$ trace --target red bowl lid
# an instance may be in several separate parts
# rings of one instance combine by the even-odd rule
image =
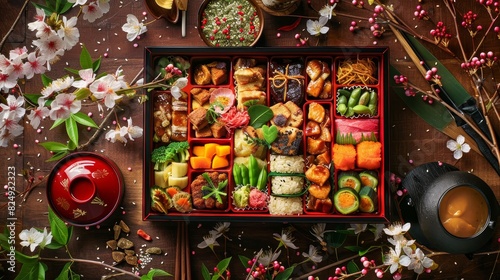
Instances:
[[[61,219],[69,224],[77,226],[91,226],[101,223],[109,217],[114,212],[121,202],[123,194],[123,180],[122,175],[116,164],[109,159],[98,154],[87,152],[77,152],[69,155],[60,160],[53,169],[48,179],[47,188],[47,195],[49,204],[53,210]]]

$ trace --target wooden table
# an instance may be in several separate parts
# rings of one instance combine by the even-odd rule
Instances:
[[[98,227],[84,228],[75,228],[69,250],[75,258],[112,263],[111,250],[106,248],[106,241],[113,238],[112,226],[123,219],[133,230],[129,237],[139,247],[143,244],[162,248],[164,254],[155,257],[141,272],[154,267],[173,273],[175,260],[177,223],[143,221],[142,216],[143,138],[128,142],[126,146],[109,143],[102,135],[97,141],[89,146],[86,150],[105,155],[116,162],[123,174],[126,190],[121,207],[113,217]],[[200,0],[190,0],[189,5],[186,37],[181,37],[180,23],[172,24],[162,19],[154,21],[147,25],[148,31],[141,39],[132,43],[127,41],[121,27],[126,21],[126,14],[133,14],[140,18],[148,11],[142,1],[111,1],[111,11],[92,24],[79,19],[80,42],[84,44],[94,58],[108,54],[103,60],[101,70],[111,73],[121,66],[127,80],[131,80],[143,66],[144,46],[188,46],[205,47],[198,34],[196,19]],[[491,186],[497,198],[500,197],[499,177],[482,157],[474,152],[467,154],[459,161],[454,160],[445,143],[449,138],[424,122],[403,104],[394,94],[390,94],[390,170],[401,177],[416,166],[427,162],[442,161],[479,176]],[[16,200],[16,233],[33,226],[42,228],[49,226],[47,216],[46,182],[38,179],[48,175],[54,163],[44,161],[51,155],[41,147],[35,144],[35,140],[55,139],[65,131],[59,129],[49,130],[50,123],[44,122],[40,133],[36,132],[26,123],[24,135],[14,141],[20,148],[9,147],[0,149],[0,176],[2,184],[6,183],[6,174],[14,168],[17,175],[28,171],[34,178],[36,185],[24,201],[20,198]],[[301,250],[290,250],[291,263],[301,260],[295,253],[305,252],[311,242],[309,232],[310,224],[274,223],[256,221],[252,223],[232,223],[227,244],[226,253],[234,258],[231,264],[233,279],[243,279],[243,270],[237,256],[242,255],[250,257],[263,246],[273,248],[277,245],[272,233],[280,233],[283,228],[291,226],[295,228],[296,243]],[[414,71],[408,71],[412,64],[390,33],[375,40],[365,28],[354,35],[347,29],[352,19],[338,16],[332,20],[328,37],[320,44],[331,46],[370,46],[375,44],[390,47],[390,62],[411,78],[419,75]],[[500,279],[497,253],[487,256],[477,256],[470,260],[464,255],[449,255],[434,257],[435,261],[441,265],[438,270],[429,275],[424,274],[419,279],[487,279],[494,270],[493,279]],[[305,30],[305,20],[293,31],[280,31],[281,37],[277,37],[278,27],[292,24],[296,18],[265,15],[265,29],[257,47],[276,46],[295,48],[298,41],[294,37],[295,33],[301,33],[303,37],[310,37]],[[215,224],[207,222],[189,222],[192,279],[201,279],[200,271],[203,262],[210,269],[217,264],[210,249],[198,249],[197,245]],[[22,13],[21,19],[2,50],[3,55],[14,47],[29,45],[34,35],[25,28],[34,14],[34,6],[28,5],[27,11]],[[78,67],[79,46],[67,52],[48,75],[55,78],[64,74],[64,67]],[[6,32],[21,8],[21,1],[2,1],[4,17],[0,26],[2,37]],[[111,272],[95,265],[76,263],[73,270],[89,279],[96,279]],[[140,124],[143,117],[142,105],[134,101],[124,105],[124,111],[119,113],[119,119],[133,117],[135,123]],[[395,10],[411,23],[415,3],[399,3]],[[447,13],[437,0],[435,4],[425,3],[432,15],[443,20],[448,19]],[[40,79],[35,77],[22,86],[26,93],[38,92],[43,88]],[[48,279],[52,279],[62,267],[62,262],[49,262]],[[363,12],[353,8],[350,3],[342,2],[338,9],[339,13]],[[139,238],[134,232],[141,228],[153,236],[153,241],[147,242]],[[22,176],[16,176],[17,191],[23,192],[28,184]],[[0,230],[4,228],[7,214],[4,207],[0,212]],[[457,63],[440,52],[436,52],[448,66]],[[498,53],[498,41],[489,41],[485,44]],[[335,256],[330,256],[329,260],[319,263],[318,268],[335,262]],[[296,269],[297,273],[310,271],[311,265],[304,265]],[[324,279],[333,274],[331,270],[316,274]],[[214,248],[221,259],[224,246]],[[461,70],[450,66],[450,70],[461,77]],[[372,240],[371,234],[365,232],[361,239]],[[340,256],[351,256],[350,252],[341,249]],[[322,7],[320,1],[312,1],[315,8]],[[58,250],[56,256],[65,257],[64,252]],[[122,269],[131,270],[130,266],[119,264]],[[82,138],[89,137],[90,133],[82,131]],[[404,277],[414,278],[411,273],[405,272]],[[6,279],[13,279],[11,274],[6,272]],[[380,256],[375,253],[374,258],[380,262]],[[491,248],[498,248],[494,239]],[[0,205],[7,201],[2,195]],[[153,16],[147,15],[147,21],[151,21]],[[85,111],[96,111],[86,106]],[[310,38],[310,43],[316,42],[316,38]],[[391,279],[388,273],[384,278]],[[3,262],[4,269],[9,266]]]

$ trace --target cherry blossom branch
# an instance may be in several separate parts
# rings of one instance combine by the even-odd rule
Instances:
[[[26,7],[30,1],[31,0],[25,0],[25,1],[15,20],[11,26],[11,27],[9,30],[2,39],[2,40],[0,43],[0,51],[2,50],[5,43],[7,39],[13,31],[15,27],[19,21]]]
[[[104,127],[111,117],[115,113],[119,110],[123,110],[116,106],[111,110],[109,112],[103,120],[96,131],[95,132],[88,140],[88,141],[83,144],[79,145],[77,148],[77,150],[81,150],[92,144],[93,142],[97,140],[97,139],[103,131]]]

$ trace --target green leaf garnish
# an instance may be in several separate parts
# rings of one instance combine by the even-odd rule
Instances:
[[[266,125],[264,125],[263,124],[262,129],[264,136],[264,138],[269,145],[273,143],[276,139],[278,136],[278,129],[276,125],[271,125],[270,127]]]
[[[261,127],[273,118],[273,114],[272,110],[268,107],[264,105],[256,104],[258,105],[253,105],[248,108],[248,113],[250,117],[250,121],[249,125],[250,125],[256,129]]]
[[[209,186],[204,186],[203,185],[202,190],[209,191],[208,195],[203,196],[203,199],[208,199],[208,198],[213,196],[218,202],[222,204],[223,202],[221,196],[227,196],[227,194],[224,190],[228,183],[227,179],[221,182],[220,181],[217,187],[216,187],[208,174],[206,172],[202,174],[203,178],[207,181],[208,185]]]

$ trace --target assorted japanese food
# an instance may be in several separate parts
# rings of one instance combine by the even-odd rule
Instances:
[[[340,53],[303,54],[293,53],[282,57],[278,53],[271,55],[247,55],[236,52],[221,56],[202,56],[181,54],[163,55],[154,69],[161,74],[163,67],[177,67],[187,76],[188,84],[182,88],[167,87],[151,91],[150,115],[146,122],[152,138],[150,149],[145,151],[145,158],[148,162],[145,181],[146,217],[206,217],[288,217],[341,218],[346,217],[385,218],[384,153],[384,85],[382,77],[384,56],[377,53],[363,57],[359,54],[347,59]],[[173,75],[167,83],[173,86],[180,77]]]

